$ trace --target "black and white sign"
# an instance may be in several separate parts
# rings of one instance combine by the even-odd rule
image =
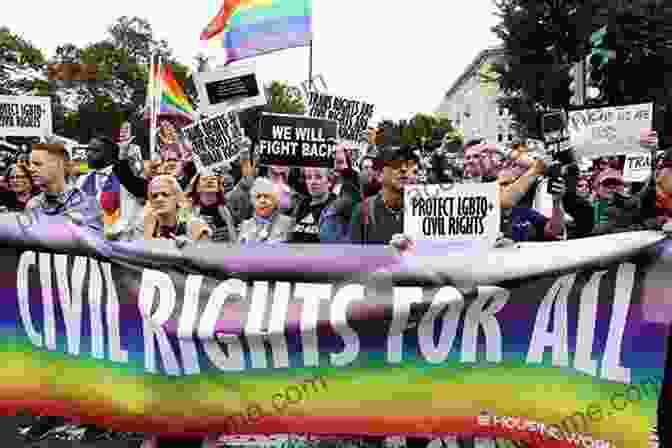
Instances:
[[[623,178],[624,182],[644,182],[648,179],[652,172],[651,159],[651,153],[638,153],[636,154],[628,154],[626,157],[623,169]]]
[[[199,173],[211,173],[216,169],[228,163],[237,157],[241,147],[237,143],[243,135],[236,113],[227,113],[201,120],[189,126],[182,128],[181,132],[187,145],[192,150],[194,162]]]
[[[588,109],[568,112],[568,126],[570,141],[578,154],[585,157],[594,158],[608,156],[625,155],[629,153],[644,153],[649,151],[640,146],[639,140],[641,129],[648,129],[652,128],[653,106],[652,102],[644,104]]]
[[[413,185],[405,187],[405,208],[404,233],[418,240],[479,240],[491,246],[495,244],[500,230],[501,214],[498,197],[499,189],[496,182],[479,184],[423,185]]]
[[[38,137],[51,136],[52,132],[52,122],[51,99],[48,97],[4,95],[0,97],[0,136],[25,137]]]
[[[248,64],[242,66],[224,67],[210,72],[200,73],[194,73],[193,77],[198,91],[200,105],[203,113],[210,115],[233,111],[237,111],[266,104],[266,99],[259,80],[256,75],[254,65]]]
[[[307,110],[307,115],[310,117],[337,120],[339,124],[339,139],[352,144],[356,144],[366,140],[363,134],[367,129],[374,112],[374,105],[366,102],[320,92],[312,92],[308,93]]]
[[[290,115],[263,113],[260,122],[258,153],[260,158],[259,163],[263,165],[273,165],[319,167],[332,167],[338,131],[338,124],[335,120],[319,119],[296,115]]]

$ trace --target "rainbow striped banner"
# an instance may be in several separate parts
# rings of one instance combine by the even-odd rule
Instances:
[[[201,33],[201,40],[208,41],[209,46],[225,49],[227,63],[252,57],[279,50],[303,46],[307,46],[312,38],[312,5],[311,0],[224,0],[221,9]]]
[[[458,271],[444,272],[441,283],[413,274],[413,261],[402,261],[386,248],[371,248],[367,259],[361,247],[326,249],[326,253],[306,247],[231,247],[206,244],[181,252],[166,245],[112,247],[107,253],[84,251],[79,243],[62,243],[57,249],[0,228],[4,240],[2,284],[0,402],[8,412],[23,409],[61,415],[123,431],[176,434],[194,433],[257,434],[375,435],[504,437],[546,447],[596,446],[607,447],[647,447],[662,385],[669,323],[670,308],[664,300],[669,269],[665,256],[645,249],[659,239],[646,232],[611,239],[621,245],[600,257],[614,262],[596,269],[580,263],[561,273],[528,272],[501,282],[479,281],[476,288],[464,286]],[[446,267],[453,256],[464,264],[490,255],[462,250],[451,253],[441,250]],[[505,249],[512,267],[539,247]],[[575,251],[607,246],[608,238],[573,241]],[[473,278],[479,278],[488,266],[472,264]],[[612,257],[628,243],[631,256]],[[430,267],[431,253],[419,265]]]

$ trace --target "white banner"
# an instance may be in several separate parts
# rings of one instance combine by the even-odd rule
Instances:
[[[652,172],[651,157],[651,153],[639,153],[637,154],[628,154],[626,157],[623,172],[623,180],[626,182],[644,182],[648,179]]]
[[[29,137],[47,137],[52,135],[52,121],[51,98],[47,97],[29,96],[20,96],[4,95],[0,97],[0,136]]]
[[[208,115],[215,115],[228,112],[239,111],[253,107],[265,105],[267,101],[261,83],[256,74],[254,64],[247,64],[238,66],[222,67],[210,72],[192,74],[199,96],[199,106],[202,112]]]
[[[653,106],[652,102],[643,104],[589,109],[568,112],[568,129],[571,143],[574,147],[578,155],[593,158],[606,156],[623,155],[630,153],[643,153],[649,151],[640,147],[639,138],[642,129],[648,129],[652,128]]]
[[[180,130],[188,147],[192,150],[194,163],[199,173],[204,174],[212,174],[214,170],[230,162],[239,156],[240,146],[236,143],[243,135],[236,114],[224,114],[201,120]]]
[[[476,184],[414,185],[405,187],[405,200],[404,233],[418,240],[461,240],[480,241],[493,247],[500,233],[501,211],[499,204],[499,189],[496,182]]]
[[[367,102],[334,95],[322,92],[314,92],[309,92],[306,103],[307,116],[314,118],[330,119],[338,121],[339,125],[339,139],[352,145],[356,145],[361,142],[366,140],[362,133],[367,130],[374,111],[374,105]]]

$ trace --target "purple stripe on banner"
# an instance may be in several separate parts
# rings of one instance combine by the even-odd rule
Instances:
[[[311,17],[284,17],[275,20],[241,26],[226,32],[223,44],[227,54],[227,60],[232,61],[252,57],[260,54],[282,49],[304,46],[308,44],[311,38]]]

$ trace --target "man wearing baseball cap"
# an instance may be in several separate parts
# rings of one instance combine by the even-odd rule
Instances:
[[[413,147],[406,145],[402,146],[390,146],[381,149],[375,164],[382,167],[382,188],[379,193],[364,200],[355,210],[351,221],[352,243],[369,244],[388,244],[394,236],[403,233],[403,191],[405,186],[415,184],[417,180],[417,175],[420,162],[418,153]]]

